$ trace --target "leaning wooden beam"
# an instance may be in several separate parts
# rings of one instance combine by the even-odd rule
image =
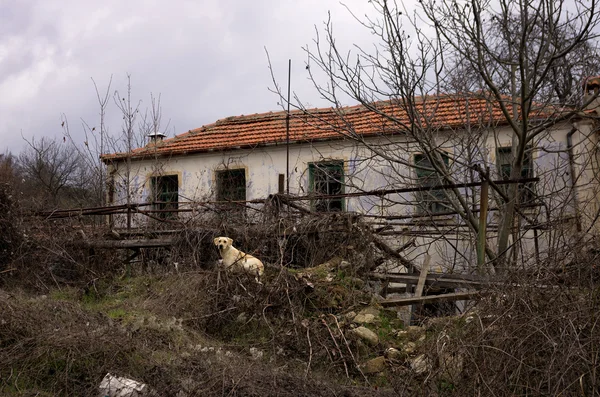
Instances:
[[[392,248],[386,243],[380,239],[374,237],[373,242],[380,250],[393,257],[399,260],[401,264],[410,270],[413,270],[415,267],[414,263],[407,259],[399,253],[399,251]]]
[[[173,239],[147,239],[143,240],[93,240],[85,242],[86,246],[97,248],[143,248],[166,247],[173,245],[174,241]]]
[[[415,291],[414,296],[416,298],[421,297],[424,289],[425,283],[429,269],[430,263],[431,258],[429,254],[426,254],[421,270]]]
[[[419,297],[396,298],[392,299],[387,299],[379,302],[381,306],[388,307],[403,306],[412,305],[418,303],[429,303],[439,301],[448,301],[465,300],[480,296],[482,292],[476,291],[470,291],[468,292],[462,292],[438,295],[425,296]]]

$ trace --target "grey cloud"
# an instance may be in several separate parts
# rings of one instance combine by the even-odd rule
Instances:
[[[132,76],[133,96],[145,107],[149,105],[150,93],[161,94],[164,125],[170,119],[170,135],[199,127],[226,116],[278,110],[278,97],[267,90],[272,84],[264,48],[268,48],[279,84],[286,85],[288,57],[293,60],[292,88],[305,101],[313,105],[324,105],[308,81],[304,65],[306,56],[300,47],[311,42],[314,36],[314,26],[327,18],[327,10],[332,8],[334,19],[343,33],[340,42],[362,40],[349,13],[336,1],[308,0],[301,2],[288,0],[232,1],[175,1],[171,2],[131,0],[127,2],[108,0],[101,2],[67,0],[59,2],[32,0],[1,5],[0,16],[10,22],[0,27],[0,54],[5,47],[7,56],[0,56],[0,100],[0,136],[3,145],[17,151],[22,147],[21,130],[25,136],[61,136],[60,119],[62,113],[67,114],[72,132],[81,135],[80,119],[97,126],[99,109],[91,78],[103,89],[113,74],[113,90],[125,91],[127,72]],[[110,129],[115,135],[121,130],[121,117],[111,100],[108,119]],[[364,10],[363,0],[352,0],[350,5]],[[10,40],[20,40],[24,45],[9,47]]]

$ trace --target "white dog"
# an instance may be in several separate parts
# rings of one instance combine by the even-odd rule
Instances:
[[[255,277],[255,280],[260,284],[260,278],[264,272],[264,266],[262,262],[254,256],[245,253],[232,246],[233,240],[227,237],[215,237],[214,242],[220,253],[222,259],[222,263],[225,268],[235,273],[240,272],[244,272]]]

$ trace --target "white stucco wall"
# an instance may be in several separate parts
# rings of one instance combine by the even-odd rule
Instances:
[[[134,160],[130,172],[132,203],[149,202],[151,176],[177,174],[179,183],[179,198],[182,208],[186,201],[212,201],[215,196],[215,170],[243,168],[246,172],[246,200],[261,199],[278,191],[279,174],[286,174],[286,146],[281,145],[219,152],[200,153],[153,160]],[[289,148],[290,194],[302,196],[309,193],[308,163],[326,160],[343,160],[347,185],[346,193],[362,190],[401,188],[414,177],[414,170],[397,162],[393,164],[379,157],[373,158],[372,153],[349,139],[309,144],[292,144]],[[574,203],[571,185],[572,177],[567,154],[567,134],[572,128],[572,124],[566,123],[538,136],[532,156],[535,176],[540,178],[536,192],[544,198],[545,207],[524,211],[532,218],[540,222],[566,218],[574,214]],[[449,256],[461,267],[470,267],[476,259],[471,242],[473,238],[468,231],[457,229],[449,216],[449,227],[433,231],[430,225],[414,223],[412,219],[396,220],[396,224],[404,222],[411,232],[421,229],[431,231],[431,237],[419,237],[420,244],[406,254],[418,261],[425,251],[436,245],[433,269],[445,265]],[[590,125],[581,125],[573,137],[578,183],[582,185],[577,191],[580,210],[584,203],[592,203],[585,207],[593,213],[598,208],[596,176],[591,170],[591,158],[595,159],[597,141]],[[395,206],[376,197],[346,198],[346,210],[365,214],[386,215],[410,215],[415,213],[414,192],[388,196]],[[471,164],[477,163],[484,167],[489,166],[494,179],[499,179],[496,167],[496,148],[511,146],[512,132],[507,127],[487,132],[481,141],[485,143],[476,152]],[[452,172],[463,176],[456,179],[467,181],[469,173],[465,158],[471,141],[465,133],[455,133],[451,139],[440,133],[440,148],[456,159],[450,166]],[[412,156],[419,152],[402,137],[369,141],[399,159],[412,164]],[[126,203],[125,179],[127,174],[124,162],[108,168],[114,177],[117,192],[113,204]],[[534,231],[523,232],[525,244],[520,248],[523,255],[534,257]],[[552,233],[539,229],[537,239],[538,250],[548,250],[553,244]],[[393,242],[400,245],[409,240],[410,236],[394,236]],[[498,221],[497,212],[491,211],[487,220],[492,225]],[[437,241],[446,232],[445,239],[454,241],[451,246]],[[489,230],[489,239],[494,240],[494,230],[492,226]],[[490,199],[490,209],[499,206]],[[473,200],[477,203],[477,193]]]

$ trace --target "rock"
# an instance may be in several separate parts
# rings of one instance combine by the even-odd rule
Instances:
[[[248,316],[245,312],[241,312],[236,318],[236,322],[241,323],[246,323],[248,320]]]
[[[365,324],[370,324],[375,322],[375,316],[369,313],[364,314],[358,313],[353,319],[354,323]]]
[[[350,312],[345,314],[346,319],[351,321],[355,318],[357,314],[353,311]]]
[[[339,265],[339,269],[344,269],[349,268],[351,264],[350,263],[350,262],[343,260],[342,260]]]
[[[376,333],[369,329],[365,327],[361,326],[354,329],[350,331],[351,333],[362,340],[363,340],[372,345],[376,345],[379,343],[379,339]]]
[[[408,332],[411,333],[423,333],[425,332],[425,328],[420,326],[409,326],[407,329]]]
[[[148,386],[140,382],[130,379],[122,377],[118,377],[108,373],[101,382],[99,386],[100,396],[105,397],[132,397],[147,396],[149,391]]]
[[[410,340],[417,340],[421,341],[425,339],[426,328],[421,327],[417,326],[410,326],[406,328],[396,332],[396,336],[402,338],[406,338]]]
[[[254,347],[251,348],[250,349],[250,354],[251,354],[253,359],[256,360],[263,358],[264,352]]]
[[[403,349],[404,353],[409,354],[411,354],[415,352],[416,348],[416,344],[413,342],[407,342],[403,347]]]
[[[344,280],[347,284],[353,288],[358,289],[362,289],[365,285],[365,281],[360,278],[356,277],[346,277]]]
[[[368,306],[360,311],[359,314],[371,314],[377,317],[380,315],[380,310],[377,308],[372,306]]]
[[[429,361],[425,355],[423,354],[422,354],[410,360],[409,361],[410,366],[414,373],[418,375],[422,374],[431,370],[431,365]]]
[[[363,309],[357,314],[353,320],[354,322],[362,324],[368,324],[378,322],[380,313],[379,309],[374,307],[370,306]]]
[[[392,360],[399,360],[401,359],[403,355],[401,351],[395,348],[391,347],[387,349],[386,349],[384,353],[384,356],[389,359]]]
[[[361,370],[362,370],[364,374],[369,374],[378,373],[384,371],[386,366],[385,360],[385,356],[380,356],[367,361],[367,362],[361,365]]]

